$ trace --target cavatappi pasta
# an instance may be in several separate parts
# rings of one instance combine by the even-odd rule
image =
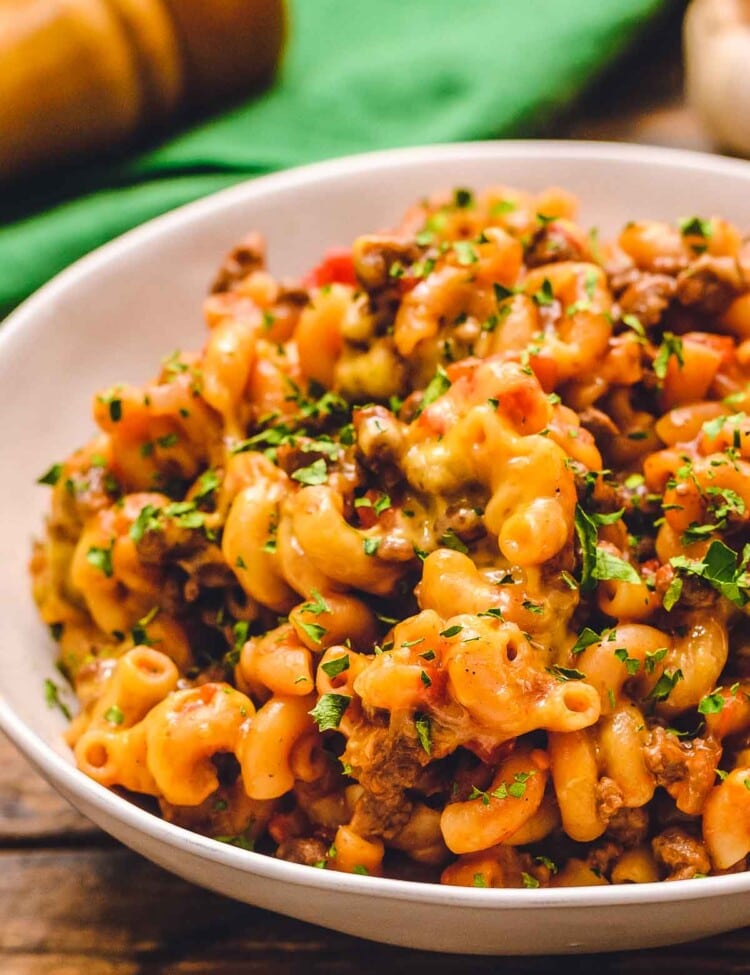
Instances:
[[[100,784],[143,795],[166,819],[214,838],[320,868],[482,887],[596,885],[690,878],[745,869],[750,846],[750,251],[737,229],[720,217],[630,223],[608,244],[575,223],[575,200],[557,188],[533,195],[498,186],[476,195],[464,189],[414,205],[394,233],[359,237],[349,250],[329,254],[301,283],[276,280],[265,268],[263,242],[250,236],[227,256],[204,307],[209,335],[200,353],[173,352],[146,386],[116,385],[94,397],[95,438],[39,479],[54,488],[45,537],[35,547],[31,566],[35,599],[59,644],[59,663],[82,704],[67,733],[79,767]]]

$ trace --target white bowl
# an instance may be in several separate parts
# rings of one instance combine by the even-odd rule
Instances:
[[[201,298],[222,254],[250,228],[268,236],[272,270],[293,276],[312,266],[326,247],[347,244],[358,233],[388,227],[410,202],[437,188],[503,182],[532,190],[556,183],[581,196],[582,221],[612,232],[628,219],[720,214],[750,227],[750,164],[692,153],[643,147],[555,142],[506,142],[411,149],[344,159],[258,179],[183,208],[139,228],[75,264],[18,309],[0,330],[0,441],[4,460],[0,486],[0,689],[0,726],[52,785],[95,823],[160,865],[196,883],[246,902],[359,936],[404,946],[452,952],[538,954],[646,947],[693,939],[744,925],[750,918],[750,873],[675,883],[544,890],[467,889],[354,876],[312,869],[223,845],[164,822],[99,786],[75,769],[60,736],[65,720],[44,704],[44,677],[54,677],[55,648],[34,611],[26,568],[32,536],[39,532],[48,490],[34,487],[35,477],[91,434],[90,403],[92,392],[115,381],[145,381],[161,358],[177,347],[197,347],[202,341]]]

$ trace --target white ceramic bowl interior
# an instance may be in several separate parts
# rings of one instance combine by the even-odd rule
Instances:
[[[255,180],[169,214],[126,235],[72,266],[18,309],[0,330],[0,447],[3,459],[0,494],[0,725],[34,765],[70,801],[105,830],[169,870],[231,897],[364,937],[406,946],[453,952],[538,954],[652,946],[696,938],[746,924],[750,917],[750,873],[669,884],[550,890],[476,890],[345,875],[296,865],[225,846],[164,822],[95,784],[75,769],[60,738],[65,720],[44,704],[44,677],[59,678],[53,667],[55,648],[32,606],[26,569],[32,537],[39,532],[49,490],[34,485],[35,477],[90,436],[90,402],[94,390],[118,381],[144,382],[165,353],[202,344],[201,299],[222,255],[240,236],[255,228],[268,238],[271,270],[293,276],[313,266],[326,248],[349,243],[359,233],[388,228],[411,202],[438,188],[502,183],[534,190],[556,183],[580,195],[582,223],[598,226],[605,237],[629,219],[721,214],[750,229],[750,164],[715,157],[643,147],[553,142],[504,142],[401,150],[335,161]]]

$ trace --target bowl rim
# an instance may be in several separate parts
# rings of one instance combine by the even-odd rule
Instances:
[[[167,822],[88,778],[17,715],[0,690],[0,728],[46,780],[89,807],[99,824],[114,819],[127,828],[157,841],[178,854],[183,851],[209,863],[293,886],[447,907],[489,910],[503,909],[613,907],[703,900],[750,892],[750,871],[666,884],[662,881],[641,884],[537,889],[482,889],[348,874],[311,868],[227,845]],[[750,162],[691,150],[608,142],[569,140],[497,140],[408,147],[351,155],[255,177],[169,211],[134,228],[80,258],[51,279],[15,309],[0,328],[0,359],[8,343],[47,305],[105,265],[113,264],[147,241],[171,229],[200,220],[217,207],[250,203],[257,197],[375,169],[385,173],[402,165],[435,160],[541,158],[636,164],[746,178],[750,183]]]

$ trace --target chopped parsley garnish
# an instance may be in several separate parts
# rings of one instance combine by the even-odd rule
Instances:
[[[517,293],[513,288],[509,288],[499,283],[493,283],[493,289],[496,301],[499,303],[504,301],[508,298],[513,296]]]
[[[463,627],[457,624],[452,626],[451,626],[440,632],[439,636],[446,638],[450,638],[456,635],[462,631]]]
[[[365,538],[363,541],[363,548],[366,555],[371,556],[375,556],[379,548],[380,540],[376,538]]]
[[[104,719],[110,724],[118,726],[124,723],[124,715],[122,709],[116,705],[112,705],[104,714]]]
[[[448,548],[462,553],[463,554],[467,554],[469,550],[465,544],[456,534],[453,529],[448,528],[440,537],[440,544]]]
[[[534,302],[540,306],[551,306],[555,298],[552,284],[548,278],[544,278],[541,288],[531,296]]]
[[[160,611],[160,607],[156,605],[143,617],[135,623],[131,631],[132,638],[135,645],[150,645],[148,640],[147,627],[155,618]]]
[[[719,689],[703,697],[698,704],[698,711],[702,714],[714,714],[719,713],[723,710],[725,703],[725,698]]]
[[[636,658],[630,658],[627,649],[623,647],[619,647],[614,650],[614,654],[624,665],[629,676],[632,676],[636,674],[640,668],[640,661]]]
[[[114,539],[107,548],[94,546],[90,547],[86,554],[86,558],[89,563],[103,573],[107,578],[111,578],[114,572],[112,556],[114,545]]]
[[[588,647],[601,642],[602,636],[589,627],[585,627],[578,635],[575,643],[571,649],[571,654],[576,655],[582,652]]]
[[[379,515],[390,508],[392,503],[389,495],[382,493],[374,502],[368,497],[363,497],[355,499],[354,504],[354,508],[372,508],[375,513]]]
[[[660,346],[653,362],[653,369],[655,374],[662,382],[666,376],[669,360],[674,357],[680,367],[684,366],[684,352],[682,339],[669,332],[665,332]]]
[[[318,624],[305,622],[297,620],[297,624],[314,643],[320,645],[324,636],[326,635],[328,629]]]
[[[300,609],[305,611],[314,615],[318,615],[331,612],[331,608],[317,589],[312,589],[312,600],[301,605]]]
[[[539,888],[540,884],[538,880],[534,877],[526,872],[522,872],[521,875],[524,888]]]
[[[681,572],[702,578],[724,597],[737,606],[744,607],[748,601],[748,589],[750,589],[750,577],[747,571],[747,567],[750,560],[750,545],[745,546],[741,556],[719,540],[713,540],[702,560],[691,559],[684,556],[677,556],[670,559],[670,564]]]
[[[626,314],[621,319],[622,323],[633,331],[641,339],[645,339],[646,335],[645,328],[639,319],[634,314]]]
[[[664,659],[667,653],[667,648],[663,647],[653,651],[646,651],[644,661],[645,670],[648,674],[652,674],[656,667],[656,665]]]
[[[566,681],[581,680],[585,679],[585,675],[581,671],[574,668],[567,668],[557,665],[552,665],[546,669],[550,673],[559,681]]]
[[[326,462],[323,458],[319,458],[308,467],[300,468],[292,473],[291,478],[304,485],[312,486],[324,484],[327,480],[328,474]]]
[[[427,755],[431,755],[432,745],[432,730],[430,717],[422,713],[415,713],[415,727],[420,744]]]
[[[647,698],[657,701],[661,701],[667,699],[678,682],[684,678],[683,672],[679,669],[670,673],[666,671],[661,675],[649,694]]]
[[[350,659],[348,654],[341,656],[321,664],[321,668],[329,678],[334,678],[349,669],[350,665]]]
[[[73,718],[70,710],[64,702],[59,698],[59,688],[51,679],[47,678],[44,682],[44,694],[46,703],[49,708],[58,708],[69,721]]]
[[[454,242],[453,247],[459,265],[464,266],[469,266],[478,262],[478,256],[475,247],[468,241],[463,240]]]
[[[487,882],[483,873],[479,872],[475,872],[473,876],[473,886],[479,888],[487,888]]]
[[[63,465],[59,463],[55,463],[42,475],[37,479],[36,483],[42,485],[55,486],[58,482],[62,473]]]
[[[334,693],[329,693],[321,696],[313,709],[309,712],[318,726],[320,731],[332,730],[338,728],[342,717],[351,702],[351,696]]]
[[[426,407],[430,405],[450,389],[451,383],[443,367],[438,365],[435,375],[426,388],[416,414],[419,415]]]
[[[474,203],[474,198],[471,190],[464,188],[457,188],[454,192],[454,204],[456,208],[464,209],[472,207]]]
[[[113,392],[99,397],[100,402],[108,406],[109,416],[112,422],[119,422],[122,417],[122,401],[117,393]]]
[[[681,577],[675,576],[671,581],[667,589],[664,594],[662,605],[667,612],[670,612],[679,600],[681,596],[683,587],[683,581]]]
[[[693,217],[689,218],[684,218],[679,221],[679,227],[680,231],[683,236],[698,236],[707,239],[711,237],[713,233],[713,228],[710,220],[706,220],[698,217]]]
[[[219,487],[221,482],[218,473],[212,469],[208,469],[200,475],[197,481],[197,489],[193,495],[193,500],[203,500],[209,498]]]
[[[251,852],[255,850],[254,841],[243,834],[236,835],[227,835],[213,837],[218,842],[227,844]]]
[[[622,511],[609,514],[589,514],[578,504],[575,513],[575,528],[582,551],[582,570],[580,585],[582,591],[591,591],[595,586],[597,580],[619,580],[637,584],[642,580],[631,564],[621,558],[598,546],[598,525],[613,523],[621,517]]]

